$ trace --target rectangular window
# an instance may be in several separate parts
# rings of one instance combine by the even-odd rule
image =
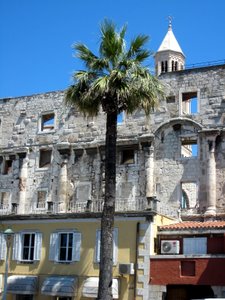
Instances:
[[[47,114],[43,114],[41,117],[41,131],[49,131],[54,130],[55,124],[55,117],[54,113],[49,113]]]
[[[125,149],[121,151],[121,164],[134,164],[135,162],[135,160],[134,149]]]
[[[48,168],[50,166],[51,162],[51,158],[52,150],[41,149],[40,151],[39,162],[39,168]]]
[[[41,190],[39,191],[37,191],[37,208],[38,208],[42,209],[46,207],[47,193],[47,191]]]
[[[186,139],[182,139],[181,144],[181,157],[186,157],[188,158],[193,157],[197,157],[198,155],[198,145],[196,140]]]
[[[198,99],[197,92],[187,92],[182,94],[182,114],[193,114],[198,113]]]
[[[30,234],[26,233],[27,234],[23,234],[23,239],[22,244],[23,242],[22,249],[22,260],[27,261],[33,261],[34,257],[34,253],[35,239],[35,234],[33,233]]]
[[[10,196],[10,192],[0,192],[0,209],[1,209],[9,205]]]
[[[13,248],[12,259],[15,260],[24,262],[28,262],[39,261],[41,257],[42,239],[42,234],[38,232],[21,232],[19,233],[15,233],[14,237]]]
[[[12,173],[12,168],[13,160],[9,158],[7,159],[5,159],[3,163],[3,167],[2,174],[5,175]]]
[[[207,254],[207,238],[205,237],[195,237],[193,238],[184,238],[183,241],[183,254],[189,255],[196,254]]]
[[[59,261],[72,261],[72,257],[73,239],[73,233],[60,233],[59,236]]]
[[[50,235],[49,259],[49,260],[62,263],[68,263],[81,260],[80,259],[81,237],[81,233],[74,231],[70,231],[66,232],[55,232]]]

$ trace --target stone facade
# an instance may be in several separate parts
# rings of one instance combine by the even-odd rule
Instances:
[[[209,67],[165,73],[159,77],[165,87],[166,96],[155,111],[147,118],[141,110],[132,115],[125,115],[123,121],[118,126],[117,185],[117,199],[116,210],[121,211],[127,210],[138,211],[148,208],[156,208],[158,212],[175,217],[195,215],[211,216],[217,214],[224,215],[224,178],[225,159],[223,154],[225,146],[224,121],[225,92],[225,65]],[[97,118],[85,118],[77,111],[64,105],[64,92],[62,91],[24,97],[0,100],[0,151],[1,173],[0,178],[1,214],[17,213],[21,214],[53,212],[81,212],[86,210],[101,211],[104,193],[104,153],[105,115],[101,112]],[[188,106],[193,97],[195,101],[195,112],[184,110],[184,104]],[[151,206],[157,202],[157,208]]]

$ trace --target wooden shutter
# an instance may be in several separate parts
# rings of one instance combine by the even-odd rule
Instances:
[[[34,252],[34,260],[38,260],[38,262],[41,258],[42,242],[42,233],[37,232],[39,233],[35,233],[35,237]]]
[[[113,265],[116,265],[117,264],[118,256],[118,228],[114,228],[113,233]]]
[[[113,233],[113,264],[115,265],[117,264],[118,254],[118,228],[114,228]],[[101,230],[97,230],[96,233],[96,237],[95,254],[95,262],[100,262],[100,256],[101,238]]]
[[[72,257],[72,261],[80,261],[80,257],[81,245],[81,233],[77,232],[74,232],[73,235],[73,244]]]
[[[101,238],[101,230],[96,230],[96,237],[95,252],[95,261],[96,263],[100,262],[100,254]]]
[[[0,260],[5,260],[6,256],[6,242],[5,237],[3,233],[1,233],[0,236]]]
[[[21,261],[22,255],[22,233],[16,233],[14,236],[13,249],[12,260],[14,260]]]
[[[59,243],[58,241],[59,237],[57,232],[55,232],[50,235],[50,239],[49,256],[49,260],[52,261],[58,261],[59,253]]]

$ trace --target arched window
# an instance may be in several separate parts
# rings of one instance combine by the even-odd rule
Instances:
[[[177,71],[178,69],[178,65],[177,60],[175,63],[174,70]]]
[[[161,65],[161,72],[165,72],[164,66],[164,62],[162,60]]]
[[[181,209],[187,209],[189,206],[189,200],[186,192],[182,189],[182,194],[180,206],[181,206]]]
[[[168,63],[169,62],[165,61],[165,72],[168,72]]]

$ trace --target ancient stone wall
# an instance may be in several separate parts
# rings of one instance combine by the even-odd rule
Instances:
[[[179,217],[180,213],[191,214],[201,213],[211,215],[224,212],[225,142],[224,130],[225,116],[225,65],[166,73],[159,77],[165,87],[166,97],[149,117],[145,117],[143,111],[138,111],[132,115],[125,115],[123,121],[118,126],[117,185],[117,210],[138,210],[150,208],[152,201],[157,199],[159,212]],[[1,212],[6,213],[16,208],[18,213],[45,212],[49,209],[56,212],[93,210],[101,210],[104,193],[104,152],[105,114],[101,111],[98,117],[92,118],[83,117],[75,108],[69,108],[64,105],[64,91],[55,92],[9,99],[0,99],[0,159],[1,173],[0,178]],[[4,207],[7,200],[11,207]]]

